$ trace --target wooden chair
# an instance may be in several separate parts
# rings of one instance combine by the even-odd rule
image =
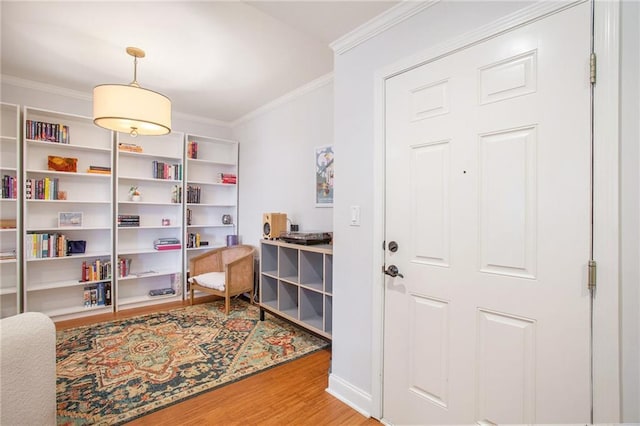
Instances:
[[[237,245],[239,246],[224,247],[212,250],[192,258],[189,260],[190,304],[194,303],[194,291],[198,290],[225,298],[225,312],[227,316],[230,309],[230,297],[249,292],[253,302],[254,286],[254,248],[247,245]]]

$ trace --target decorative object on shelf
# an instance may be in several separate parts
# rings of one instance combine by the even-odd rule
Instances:
[[[234,234],[232,234],[226,236],[226,243],[227,247],[235,246],[239,244],[238,239],[238,235]]]
[[[232,218],[232,216],[228,214],[223,214],[222,217],[222,223],[226,225],[229,225],[233,223]]]
[[[78,158],[70,158],[54,156],[48,156],[48,169],[53,171],[68,172],[77,172],[77,166]]]
[[[316,207],[333,207],[334,183],[334,155],[332,146],[325,146],[316,148],[315,149],[316,190]]]
[[[83,212],[58,212],[58,228],[71,227],[83,227]]]
[[[67,255],[77,254],[81,254],[85,253],[86,247],[86,240],[67,240]]]
[[[105,84],[96,86],[93,91],[93,115],[95,124],[106,129],[127,133],[134,137],[138,135],[163,135],[171,132],[171,102],[169,98],[157,92],[142,88],[137,81],[137,59],[145,57],[145,51],[135,47],[127,47],[126,52],[134,58],[134,75],[133,80],[129,85],[117,84]]]
[[[136,201],[136,202],[141,200],[141,193],[137,186],[131,186],[129,190],[129,199],[132,201]]]
[[[171,220],[168,218],[162,218],[162,226],[170,226],[171,224]]]

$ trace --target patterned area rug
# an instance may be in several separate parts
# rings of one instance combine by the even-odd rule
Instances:
[[[263,322],[259,321],[259,308],[240,300],[234,300],[228,318],[224,313],[224,301],[202,304],[120,320],[60,331],[57,334],[57,412],[59,425],[120,424],[183,400],[328,346],[327,342],[289,323],[268,315]]]

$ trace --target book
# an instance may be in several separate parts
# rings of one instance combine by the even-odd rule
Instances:
[[[153,296],[171,295],[176,293],[174,289],[172,288],[163,288],[161,289],[153,289],[149,291],[149,296],[155,297]]]
[[[181,244],[166,244],[162,245],[155,245],[154,248],[156,250],[162,251],[167,250],[174,250],[179,249],[181,248]]]
[[[110,306],[112,302],[111,289],[111,282],[105,282],[105,296],[104,298],[105,302],[105,306]]]
[[[126,151],[131,152],[142,153],[144,149],[140,146],[135,144],[125,143],[121,143],[123,142],[119,143],[118,148],[121,151]]]

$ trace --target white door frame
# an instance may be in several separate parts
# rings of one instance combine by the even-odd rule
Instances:
[[[595,31],[594,48],[598,59],[594,111],[594,258],[598,263],[596,296],[594,301],[593,350],[593,422],[598,423],[620,422],[619,318],[619,184],[619,53],[620,33],[619,0],[595,1]],[[372,416],[382,420],[383,392],[384,279],[381,272],[384,261],[384,252],[381,248],[384,240],[385,182],[385,81],[400,73],[550,14],[556,13],[586,0],[571,3],[541,1],[487,25],[376,71],[374,78],[375,109],[374,152],[373,258],[374,262],[372,281],[374,285],[372,313]],[[585,287],[587,282],[585,258]]]

